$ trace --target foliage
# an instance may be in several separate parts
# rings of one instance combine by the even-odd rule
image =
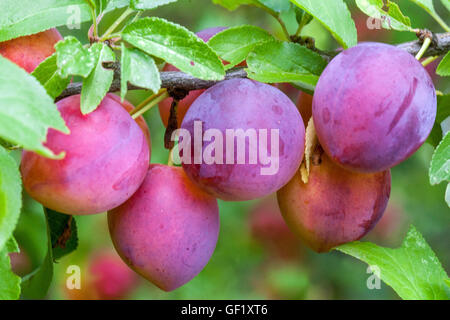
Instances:
[[[393,288],[402,299],[413,300],[422,300],[424,299],[441,300],[449,298],[444,289],[445,285],[444,282],[448,277],[438,259],[419,232],[413,227],[411,227],[401,247],[397,249],[392,249],[381,247],[369,242],[355,242],[342,245],[336,248],[341,251],[365,262],[372,266],[376,266],[380,271],[380,278],[387,284]]]

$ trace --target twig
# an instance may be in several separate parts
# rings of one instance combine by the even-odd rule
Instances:
[[[180,88],[188,91],[200,89],[205,89],[210,87],[220,81],[214,81],[202,80],[181,72],[167,71],[169,72],[161,72],[160,75],[162,83],[162,88]],[[450,33],[433,34],[433,40],[423,56],[423,57],[440,56],[446,54],[450,49]],[[412,55],[417,55],[422,47],[423,42],[419,40],[408,42],[397,45],[397,47],[408,52]],[[113,63],[108,66],[105,66],[115,70],[115,78],[108,92],[115,92],[120,91],[120,65],[117,63]],[[71,95],[80,94],[82,86],[82,83],[71,83],[56,100],[60,100]],[[226,74],[225,80],[237,78],[246,78],[247,74],[243,67],[230,69]],[[321,52],[322,56],[329,61],[336,53],[329,53]],[[128,90],[136,90],[143,89],[133,85],[128,85]]]

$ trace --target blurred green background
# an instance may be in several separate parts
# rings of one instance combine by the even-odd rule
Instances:
[[[364,263],[339,253],[317,254],[305,247],[289,233],[282,221],[274,197],[258,201],[231,203],[219,201],[221,221],[220,235],[216,250],[209,263],[196,278],[184,286],[170,293],[165,293],[139,277],[120,298],[145,299],[378,299],[399,299],[394,291],[383,283],[381,289],[369,290],[366,283],[369,276]],[[394,247],[399,246],[410,224],[414,224],[427,240],[448,272],[450,264],[449,236],[450,211],[444,201],[445,185],[431,187],[428,180],[428,168],[433,150],[431,146],[425,144],[414,156],[392,170],[392,194],[389,206],[380,224],[364,239],[382,245]],[[181,0],[153,11],[152,15],[162,17],[180,24],[195,32],[214,26],[235,26],[245,24],[257,25],[282,38],[281,29],[275,20],[260,9],[246,6],[231,12],[206,0]],[[82,281],[92,276],[93,257],[105,252],[116,257],[109,236],[105,214],[76,217],[80,245],[76,251],[61,259],[55,265],[55,276],[48,294],[48,299],[93,298],[83,290],[75,292],[66,289],[67,267],[74,264],[81,268]],[[27,255],[14,260],[16,271],[25,273],[40,265],[46,252],[46,228],[43,214],[39,206],[27,197],[24,212],[15,234],[23,251]],[[414,34],[381,30],[369,30],[366,25],[367,17],[354,8],[353,1],[348,1],[358,28],[359,41],[377,41],[397,43],[416,39]],[[168,153],[163,146],[164,129],[156,107],[145,115],[152,134],[152,163],[167,163]],[[407,0],[398,1],[405,14],[411,18],[413,26],[442,32],[439,26],[421,9]],[[318,48],[326,50],[338,48],[330,34],[315,21],[306,27],[303,34],[314,37]],[[84,25],[81,31],[59,29],[64,35],[71,34],[86,42],[86,35],[89,25]],[[433,75],[437,90],[448,93],[450,89],[449,81]],[[128,99],[135,105],[147,97],[149,93],[136,91],[128,93]],[[285,14],[284,18],[291,33],[296,29],[295,17]],[[444,20],[449,21],[449,14],[438,2],[434,2]],[[121,12],[115,12],[105,17],[106,25]],[[286,88],[294,100],[299,92]],[[136,277],[132,274],[121,277]]]

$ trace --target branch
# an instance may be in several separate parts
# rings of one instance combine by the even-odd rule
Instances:
[[[205,89],[210,87],[220,81],[210,81],[198,79],[182,72],[171,72],[162,72],[160,73],[162,84],[162,88],[178,88],[190,91],[190,90]],[[432,43],[426,52],[423,57],[436,56],[445,54],[450,51],[450,33],[442,33],[440,34],[434,34]],[[422,40],[417,40],[397,45],[397,47],[408,52],[412,55],[416,55],[420,51],[422,44]],[[115,92],[120,91],[120,65],[117,63],[113,63],[106,67],[116,70],[113,82],[108,92]],[[57,101],[69,96],[81,93],[82,83],[71,83],[56,100]],[[226,73],[225,80],[237,78],[246,78],[247,74],[244,68],[233,68]],[[329,61],[336,54],[330,53],[321,52],[322,56]],[[129,90],[141,90],[142,88],[129,84],[128,87]]]

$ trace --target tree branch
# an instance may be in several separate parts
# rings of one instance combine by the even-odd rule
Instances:
[[[205,89],[210,87],[220,81],[210,81],[198,79],[182,72],[171,72],[162,72],[160,73],[162,84],[162,88],[178,88],[190,91],[190,90]],[[442,33],[440,34],[434,34],[432,43],[426,52],[423,57],[436,56],[445,54],[450,51],[450,33]],[[417,40],[396,45],[397,47],[408,52],[412,55],[416,55],[419,51],[422,45],[422,40]],[[113,63],[106,67],[116,70],[113,82],[108,92],[115,92],[120,91],[120,65],[117,63]],[[60,100],[71,95],[80,94],[82,86],[82,83],[71,83],[56,100]],[[247,74],[244,68],[233,68],[227,72],[225,80],[237,78],[246,78]],[[336,54],[321,52],[322,56],[329,61]],[[128,90],[136,90],[143,89],[130,84],[128,86]]]

